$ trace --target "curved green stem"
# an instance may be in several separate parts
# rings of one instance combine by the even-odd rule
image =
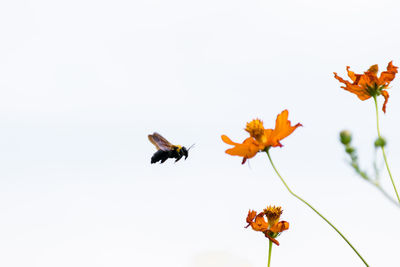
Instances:
[[[356,253],[366,266],[370,266],[367,263],[360,254],[347,239],[337,228],[311,205],[303,199],[297,195],[291,190],[282,177],[277,170],[272,160],[268,150],[266,150],[269,160],[273,168],[280,179],[289,192],[291,194],[305,204],[310,208],[324,220],[340,235],[353,250]]]
[[[268,261],[268,267],[270,267],[271,256],[272,246],[272,242],[273,241],[269,240],[269,246]]]
[[[384,146],[381,146],[382,153],[384,158],[385,164],[393,186],[395,192],[399,203],[400,203],[400,198],[394,182],[390,169],[388,163],[386,155],[384,148]],[[376,96],[373,96],[375,105],[376,115],[377,129],[378,137],[381,138],[382,138],[380,133],[379,124],[379,114],[378,109],[377,100]]]

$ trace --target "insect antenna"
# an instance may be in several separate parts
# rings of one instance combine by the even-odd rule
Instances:
[[[188,151],[195,146],[195,143],[193,144],[187,149]]]

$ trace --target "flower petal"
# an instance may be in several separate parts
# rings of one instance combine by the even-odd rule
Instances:
[[[257,214],[257,212],[253,210],[249,210],[248,215],[246,219],[246,221],[249,225],[245,227],[247,228],[253,221]]]
[[[350,67],[348,65],[346,68],[348,75],[353,82],[357,82],[356,81],[359,76],[359,75],[356,74],[352,71],[350,71]],[[334,73],[335,75],[336,77],[336,73]]]
[[[237,143],[233,142],[230,138],[225,135],[222,135],[221,137],[222,141],[226,143],[227,144],[231,145],[235,145],[239,143]]]
[[[281,221],[277,223],[270,228],[271,231],[276,233],[280,233],[281,232],[289,229],[289,223],[285,221]]]
[[[255,222],[251,222],[251,226],[253,230],[258,231],[259,231],[263,232],[268,230],[268,224],[265,220],[264,218],[264,214],[262,212],[255,217]]]
[[[339,76],[338,76],[336,72],[333,72],[334,76],[334,78],[338,80],[338,81],[347,85],[351,85],[351,83],[349,81],[345,80]],[[356,79],[356,77],[354,73],[355,72],[350,72],[349,74],[349,69],[348,70],[348,74],[353,81],[353,83]],[[350,67],[346,67],[348,68]]]
[[[370,67],[368,71],[364,72],[364,74],[365,75],[361,76],[360,81],[358,84],[360,86],[364,89],[365,88],[368,86],[373,88],[377,88],[375,87],[379,86],[379,79],[377,76],[378,69],[378,65],[374,65]]]
[[[371,96],[368,92],[364,87],[367,83],[364,78],[363,75],[356,74],[348,69],[348,74],[353,81],[354,82],[353,84],[348,81],[345,80],[339,76],[338,76],[336,72],[334,72],[334,78],[335,78],[340,82],[345,84],[347,86],[342,86],[340,87],[352,93],[356,94],[359,99],[364,101],[365,100],[370,98]]]
[[[267,137],[267,145],[265,146],[272,146],[274,147],[283,145],[279,141],[290,135],[297,127],[301,126],[303,126],[299,123],[291,127],[291,123],[288,119],[288,110],[284,110],[278,115],[276,120],[275,129],[271,130],[272,129],[267,129],[265,130],[265,134]]]
[[[349,85],[351,86],[343,87],[344,86],[340,87],[352,93],[356,94],[359,99],[363,101],[368,99],[372,96],[366,90],[357,85]]]
[[[386,113],[386,105],[388,101],[389,95],[387,91],[386,90],[382,90],[381,93],[385,100],[382,108],[383,112]]]
[[[232,142],[228,137],[229,141],[225,139],[225,141],[230,142],[235,145],[234,147],[225,151],[228,154],[234,156],[240,156],[246,158],[246,159],[254,157],[259,151],[260,150],[260,146],[257,141],[256,142],[253,138],[249,137],[250,138],[245,139],[243,143],[241,144]]]
[[[398,67],[397,67],[392,64],[392,60],[391,62],[389,62],[387,67],[387,71],[383,71],[380,76],[379,80],[379,84],[382,85],[388,86],[390,82],[394,79],[397,72]]]

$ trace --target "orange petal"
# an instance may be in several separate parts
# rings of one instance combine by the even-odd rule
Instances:
[[[264,214],[262,212],[255,217],[255,222],[251,222],[251,227],[252,225],[253,230],[257,231],[261,231],[263,232],[268,230],[268,224],[265,220],[264,218]]]
[[[356,82],[357,78],[358,80],[360,76],[359,74],[356,74],[352,71],[350,71],[350,67],[348,65],[346,68],[348,75],[353,82]],[[334,75],[335,73],[335,79],[337,75],[335,72]],[[341,79],[340,76],[339,78]]]
[[[274,130],[272,129],[266,129],[264,130],[264,134],[266,137],[266,141],[267,139],[266,144],[267,142],[266,146],[272,146],[272,141]]]
[[[281,221],[277,223],[270,228],[271,231],[276,233],[280,233],[281,232],[289,229],[289,223],[285,221]]]
[[[360,100],[365,100],[371,97],[367,90],[365,88],[367,82],[364,75],[356,74],[355,73],[348,70],[348,74],[353,81],[354,82],[353,84],[348,81],[345,80],[339,76],[334,71],[334,78],[335,78],[340,82],[345,84],[345,86],[340,87],[348,91],[357,95]]]
[[[235,145],[234,147],[225,151],[227,154],[235,156],[240,156],[246,158],[246,159],[254,157],[260,149],[258,142],[253,139],[254,138],[249,137],[241,144],[232,142],[228,137],[229,141],[227,140],[225,141],[231,142]]]
[[[357,84],[359,85],[363,88],[365,88],[367,86],[374,88],[379,84],[379,80],[377,76],[377,73],[378,69],[377,65],[372,65],[369,70],[366,72],[364,74],[361,78],[362,78],[360,82]],[[376,68],[373,67],[376,66]]]
[[[267,129],[265,130],[265,134],[267,137],[267,143],[269,143],[265,146],[271,146],[275,147],[278,146],[282,146],[280,142],[280,140],[281,140],[290,135],[297,127],[301,126],[303,126],[299,123],[291,127],[291,123],[288,119],[288,110],[284,110],[278,115],[276,120],[275,129],[271,130],[272,129]]]
[[[345,80],[339,76],[338,76],[336,72],[333,72],[334,76],[334,78],[338,80],[338,81],[347,85],[351,85],[351,83],[349,81]],[[355,74],[354,77],[352,79],[354,78],[355,80]],[[354,74],[353,71],[352,73]]]
[[[371,66],[370,67],[367,72],[368,72],[372,73],[376,75],[377,74],[379,69],[377,64],[375,64]]]
[[[225,135],[222,135],[221,137],[222,141],[226,143],[227,144],[231,145],[235,145],[239,143],[237,143],[233,142],[230,138]]]
[[[253,221],[257,214],[257,212],[253,210],[249,210],[248,215],[246,219],[246,222],[250,225]],[[248,227],[247,225],[246,228]]]
[[[371,96],[366,89],[360,86],[356,85],[349,85],[351,86],[342,87],[344,86],[340,87],[352,93],[356,94],[359,99],[363,101],[369,99]]]
[[[385,100],[382,108],[383,112],[386,113],[386,105],[388,101],[389,95],[387,91],[386,90],[382,90],[381,93]]]
[[[394,66],[391,61],[388,65],[387,67],[387,71],[383,71],[380,76],[379,80],[379,84],[382,85],[389,85],[390,82],[394,79],[397,72],[398,67]]]

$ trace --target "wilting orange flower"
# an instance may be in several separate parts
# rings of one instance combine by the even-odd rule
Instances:
[[[335,71],[334,73],[334,77],[341,82],[346,85],[340,87],[344,89],[357,95],[359,99],[363,101],[371,97],[375,97],[381,95],[383,96],[385,100],[382,109],[386,113],[386,105],[388,101],[389,95],[385,89],[387,89],[390,83],[395,77],[398,67],[394,66],[391,61],[387,66],[387,70],[382,72],[379,79],[377,75],[378,71],[378,65],[373,65],[363,74],[355,74],[352,70],[351,72],[349,66],[346,67],[349,78],[352,80],[352,83],[339,77]]]
[[[221,135],[222,141],[226,143],[235,147],[226,150],[226,153],[231,155],[243,157],[242,165],[246,162],[246,160],[255,156],[259,152],[269,148],[270,147],[282,147],[280,141],[291,134],[298,126],[303,126],[299,123],[291,127],[291,123],[288,119],[288,111],[284,110],[278,115],[276,120],[275,129],[265,129],[261,120],[257,119],[247,123],[245,130],[250,134],[249,138],[245,139],[243,143],[237,143],[233,142],[230,138],[225,135]]]
[[[269,206],[258,214],[253,210],[249,210],[246,220],[248,224],[245,228],[251,226],[253,230],[263,232],[265,236],[270,240],[277,245],[279,245],[279,243],[275,238],[282,232],[289,229],[289,223],[285,221],[279,221],[281,215],[283,211],[282,211],[281,207]],[[264,216],[267,217],[267,222],[265,221]]]

